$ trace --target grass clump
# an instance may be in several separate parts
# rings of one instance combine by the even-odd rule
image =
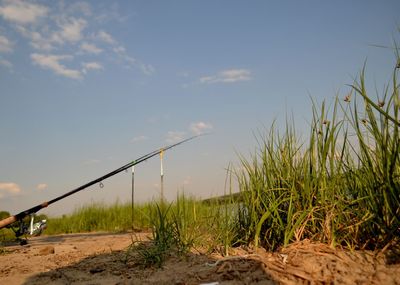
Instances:
[[[188,212],[188,208],[190,204],[190,200],[186,199],[183,194],[178,196],[177,201],[168,205],[163,200],[159,203],[155,202],[150,206],[150,214],[149,218],[152,231],[152,236],[150,245],[139,245],[138,252],[143,266],[154,266],[161,267],[166,257],[173,252],[179,254],[186,253],[193,245],[193,238],[191,228],[193,217],[189,216]]]
[[[370,99],[367,93],[364,80],[364,68],[358,82],[352,86],[356,94],[362,98],[364,107],[361,116],[358,111],[358,105],[354,103],[352,115],[349,119],[356,134],[358,150],[356,160],[358,164],[356,169],[347,168],[348,172],[352,171],[351,178],[355,181],[354,188],[355,198],[359,200],[360,208],[372,217],[359,229],[359,240],[370,248],[377,244],[380,248],[393,240],[400,237],[400,145],[399,128],[400,124],[399,115],[400,102],[399,87],[397,82],[398,68],[394,70],[391,87],[386,87],[384,92],[376,103]]]
[[[145,246],[139,247],[139,255],[143,266],[149,266],[156,265],[160,268],[166,257],[170,252],[172,248],[176,243],[174,238],[174,234],[173,223],[169,215],[170,211],[170,206],[168,207],[163,203],[159,204],[155,203],[150,213],[151,214],[150,221],[152,225],[152,242],[149,246]]]
[[[138,245],[138,251],[140,258],[140,263],[144,266],[154,266],[161,267],[166,258],[171,255],[184,257],[189,252],[194,249],[203,252],[219,251],[223,255],[228,255],[228,249],[235,245],[236,238],[235,234],[237,206],[236,202],[231,199],[222,203],[217,201],[210,201],[206,203],[198,199],[186,196],[183,192],[178,194],[176,200],[169,204],[161,201],[160,203],[154,202],[150,207],[150,214],[149,218],[152,231],[152,235],[150,244],[143,243]]]
[[[283,135],[273,125],[267,135],[260,137],[257,151],[248,159],[241,155],[240,170],[235,172],[243,200],[239,207],[238,217],[239,223],[238,233],[249,243],[260,244],[272,250],[306,238],[336,245],[345,245],[355,248],[381,248],[400,238],[400,164],[399,109],[400,103],[398,79],[398,68],[394,70],[391,84],[375,103],[368,94],[365,85],[365,67],[359,78],[351,87],[350,95],[346,96],[343,104],[337,98],[331,110],[322,102],[320,109],[313,102],[313,114],[308,141],[301,142],[296,133],[294,123],[287,122]],[[356,98],[350,102],[351,94]]]

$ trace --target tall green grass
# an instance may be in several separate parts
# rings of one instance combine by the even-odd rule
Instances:
[[[135,205],[134,212],[134,220],[132,225],[132,212],[130,203],[125,203],[115,202],[114,204],[109,205],[102,203],[95,203],[75,209],[72,214],[54,218],[49,218],[48,223],[47,234],[69,233],[100,231],[109,231],[114,232],[127,231],[133,228],[148,229],[150,228],[150,212],[151,202]]]
[[[230,228],[231,220],[235,218],[233,214],[229,211],[230,207],[226,204],[221,205],[217,202],[205,203],[202,201],[186,195],[183,192],[178,194],[174,202],[167,204],[165,201],[155,202],[149,207],[150,211],[150,221],[152,232],[152,242],[150,246],[138,246],[142,264],[146,266],[151,265],[161,266],[165,258],[172,252],[182,255],[193,249],[199,249],[211,251],[220,248],[222,254],[228,254],[228,248],[232,246],[230,235],[231,235]]]
[[[381,248],[400,238],[400,166],[399,109],[400,103],[397,67],[393,72],[392,81],[378,100],[373,101],[365,88],[365,67],[356,82],[352,85],[350,94],[341,102],[338,97],[330,110],[323,101],[320,107],[313,103],[313,114],[308,141],[301,142],[296,132],[294,123],[288,121],[284,132],[280,133],[273,124],[266,136],[260,135],[258,149],[249,160],[242,155],[240,166],[235,173],[244,199],[239,211],[240,226],[238,230],[248,243],[260,244],[270,249],[275,249],[295,241],[307,238],[324,242],[334,245],[340,244],[356,248]]]
[[[181,252],[186,252],[194,247],[206,247],[207,250],[212,250],[213,248],[225,243],[226,248],[231,246],[222,240],[227,239],[225,223],[234,217],[225,211],[226,204],[218,202],[203,203],[200,199],[197,199],[182,192],[178,192],[175,201],[168,203],[161,201],[153,201],[135,205],[134,221],[132,226],[131,203],[116,203],[109,205],[102,203],[94,203],[75,209],[71,214],[60,217],[50,217],[48,220],[48,227],[44,233],[51,235],[54,234],[101,231],[118,232],[129,231],[133,228],[139,230],[147,230],[152,232],[153,240],[160,244],[170,244],[161,246],[167,248],[173,246]],[[225,235],[221,233],[225,231]]]

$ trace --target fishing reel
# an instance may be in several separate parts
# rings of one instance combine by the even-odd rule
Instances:
[[[47,220],[44,219],[34,223],[34,217],[35,216],[31,215],[31,220],[29,229],[27,233],[28,234],[31,236],[39,236],[43,231],[43,230],[47,228]]]
[[[18,221],[19,225],[15,228],[13,227],[9,227],[14,231],[17,241],[19,241],[21,245],[23,245],[27,244],[27,236],[39,236],[47,227],[47,220],[44,219],[37,222],[34,222],[34,216],[33,214],[29,216],[31,216],[30,223],[29,225],[22,220]],[[25,236],[25,239],[22,239],[21,236]]]

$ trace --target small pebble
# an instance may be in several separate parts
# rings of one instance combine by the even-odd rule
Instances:
[[[39,251],[39,255],[43,255],[41,256],[45,255],[54,254],[55,252],[55,248],[52,246],[48,246],[41,248]]]
[[[92,274],[99,273],[104,271],[104,269],[99,267],[95,267],[95,268],[90,269],[90,273]]]

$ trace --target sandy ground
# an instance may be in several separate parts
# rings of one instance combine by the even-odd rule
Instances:
[[[148,233],[123,234],[92,233],[37,237],[30,239],[28,245],[22,246],[14,244],[5,247],[7,253],[0,254],[0,284],[170,284],[331,284],[400,284],[400,255],[363,251],[352,252],[332,248],[322,244],[316,244],[306,241],[294,244],[278,252],[271,253],[260,250],[255,251],[242,249],[234,249],[229,257],[223,257],[216,253],[208,255],[195,251],[184,256],[170,255],[162,268],[152,267],[144,268],[134,250],[127,250],[133,241],[148,242]]]

